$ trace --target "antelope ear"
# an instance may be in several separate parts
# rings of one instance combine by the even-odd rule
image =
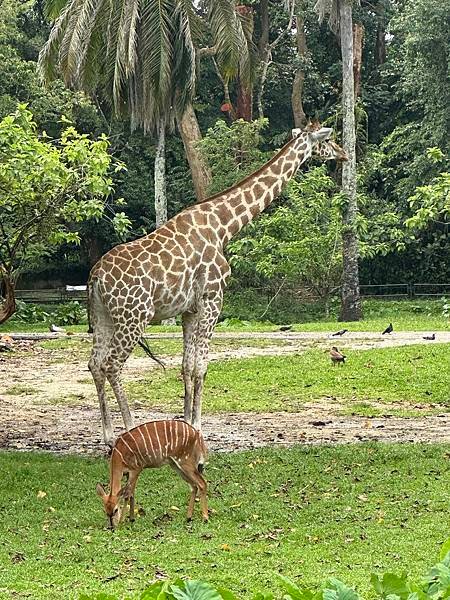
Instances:
[[[314,142],[318,143],[330,138],[331,135],[333,130],[330,128],[322,127],[320,130],[311,132],[310,136],[313,142]]]
[[[103,498],[104,497],[106,496],[106,493],[103,486],[99,483],[97,483],[96,489],[97,495],[98,495]]]

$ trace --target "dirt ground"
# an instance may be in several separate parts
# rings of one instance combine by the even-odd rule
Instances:
[[[3,411],[0,426],[0,449],[43,450],[65,453],[98,454],[104,453],[101,435],[100,419],[95,390],[85,359],[81,360],[69,352],[64,355],[64,360],[56,360],[53,352],[40,348],[37,341],[15,341],[16,352],[0,355],[0,399]],[[360,441],[431,442],[450,442],[450,412],[416,418],[384,416],[370,418],[340,414],[343,407],[337,402],[323,401],[305,404],[300,413],[230,413],[204,416],[202,427],[210,450],[224,452],[255,448],[267,445],[288,446],[294,444],[348,443]],[[242,339],[242,347],[211,353],[211,360],[303,352],[312,347],[330,347],[330,337],[327,333],[216,333],[216,337]],[[423,333],[406,332],[385,336],[376,333],[356,332],[335,342],[340,347],[362,349],[423,343],[434,343],[423,340]],[[155,367],[147,358],[131,357],[126,363],[123,374],[125,380],[132,380]],[[133,407],[136,423],[174,416],[145,409],[137,404]],[[245,346],[245,338],[276,340],[277,345],[261,347]],[[167,366],[181,365],[181,355],[166,359]],[[439,332],[437,342],[450,342],[450,332]],[[121,430],[122,422],[116,410],[113,414],[117,432]],[[160,339],[176,337],[180,334],[153,334]]]

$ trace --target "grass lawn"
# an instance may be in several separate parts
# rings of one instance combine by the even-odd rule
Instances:
[[[186,484],[168,469],[144,472],[137,487],[137,502],[147,513],[132,526],[126,523],[114,533],[106,530],[100,501],[95,494],[95,483],[107,479],[107,466],[104,460],[38,454],[0,453],[2,519],[0,527],[0,598],[72,599],[82,592],[129,594],[141,590],[157,576],[200,578],[228,588],[248,599],[255,591],[269,589],[281,595],[274,574],[282,573],[305,585],[314,585],[331,575],[353,585],[367,598],[370,573],[390,570],[399,573],[407,569],[416,578],[437,560],[441,543],[449,536],[448,497],[450,486],[449,447],[437,445],[361,445],[280,449],[211,456],[205,472],[210,485],[211,521],[207,524],[200,522],[198,506],[193,524],[186,524],[184,515],[188,494]]]
[[[316,331],[331,332],[344,327],[352,331],[371,331],[380,332],[384,330],[388,323],[392,322],[396,331],[429,331],[450,330],[450,320],[442,315],[444,300],[410,300],[392,301],[368,299],[363,301],[363,306],[365,318],[359,322],[345,323],[337,323],[336,319],[318,319],[317,313],[312,314],[305,313],[301,322],[283,318],[283,322],[294,323],[293,331]],[[254,320],[247,321],[236,318],[228,318],[217,325],[217,331],[278,331],[278,326],[275,321],[270,323],[270,312],[267,321],[262,322]],[[0,332],[48,332],[48,323],[24,323],[11,319],[0,326]],[[147,332],[152,333],[181,331],[181,326],[166,326],[156,325],[148,328]],[[66,330],[74,332],[87,332],[87,325],[81,325],[65,326]]]
[[[306,402],[326,397],[345,402],[348,411],[368,415],[376,415],[380,413],[379,403],[387,402],[399,404],[381,409],[382,414],[414,415],[413,405],[438,405],[437,410],[441,412],[449,408],[450,372],[450,346],[446,344],[438,344],[431,346],[412,346],[367,350],[346,350],[347,362],[343,367],[332,367],[327,352],[312,350],[300,354],[281,357],[263,357],[215,362],[210,363],[204,391],[205,409],[210,412],[242,411],[297,411]],[[180,398],[183,394],[183,383],[177,378],[179,370],[169,369],[164,372],[155,369],[141,379],[125,384],[130,398],[171,410],[179,410]],[[378,406],[372,407],[370,401],[375,401]]]

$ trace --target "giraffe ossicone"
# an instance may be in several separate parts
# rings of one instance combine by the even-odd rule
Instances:
[[[300,165],[313,155],[325,160],[347,160],[345,153],[337,144],[329,140],[332,129],[316,127],[312,130],[293,130],[291,140],[262,167],[229,189],[186,208],[149,235],[115,247],[104,255],[91,270],[88,285],[90,319],[93,332],[93,347],[89,365],[97,390],[100,406],[104,439],[110,446],[113,441],[113,429],[105,392],[105,382],[109,381],[119,405],[126,429],[132,429],[134,423],[120,379],[122,367],[136,345],[141,339],[148,324],[182,314],[183,339],[184,419],[198,429],[201,429],[201,401],[208,360],[209,342],[222,307],[223,294],[230,271],[224,252],[225,245],[248,223],[261,212],[279,195],[284,184],[294,176]]]

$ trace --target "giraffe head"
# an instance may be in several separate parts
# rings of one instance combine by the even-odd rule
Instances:
[[[97,493],[102,499],[109,526],[111,529],[115,529],[121,520],[122,512],[122,500],[125,494],[126,488],[122,488],[117,495],[108,494],[100,483],[98,483],[96,489]]]
[[[346,153],[337,143],[329,139],[333,131],[331,128],[322,127],[316,122],[309,125],[303,130],[298,128],[292,130],[292,136],[299,139],[303,145],[306,143],[305,157],[315,156],[323,160],[336,160],[341,162],[349,160]]]

